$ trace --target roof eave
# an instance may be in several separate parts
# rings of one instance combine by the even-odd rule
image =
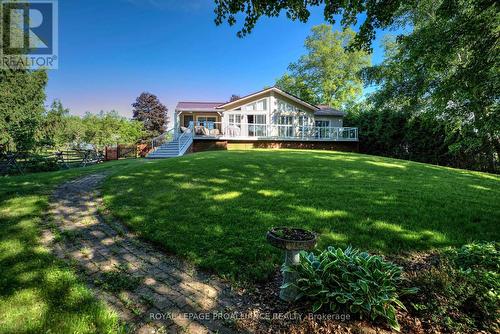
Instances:
[[[298,103],[308,107],[313,110],[317,110],[316,111],[320,110],[320,108],[307,102],[278,88],[273,86],[273,87],[268,88],[248,95],[240,98],[240,99],[226,103],[216,107],[216,109],[225,109],[229,106],[235,104],[244,100],[252,98],[254,96],[265,93],[269,91],[273,91],[283,95]]]
[[[318,111],[314,113],[316,117],[317,116],[346,116],[346,113],[341,111],[337,112],[329,112],[331,113],[326,112],[326,113],[319,111]]]
[[[194,108],[176,108],[175,111],[178,112],[220,112],[220,110],[215,109],[211,108],[213,109]]]

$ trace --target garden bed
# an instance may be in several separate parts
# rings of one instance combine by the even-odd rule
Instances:
[[[423,287],[422,278],[434,280],[444,275],[449,278],[458,279],[453,275],[447,275],[456,269],[441,266],[447,255],[434,252],[420,252],[392,258],[392,260],[403,266],[407,286],[419,286],[420,290],[416,294],[403,297],[403,301],[408,310],[398,310],[397,317],[401,327],[401,333],[488,333],[498,331],[500,323],[494,320],[494,315],[489,316],[491,323],[480,323],[487,320],[480,310],[482,305],[468,297],[460,300],[460,296],[453,296],[453,293],[460,292],[463,287],[457,286],[451,286],[456,282],[449,282],[448,287],[430,283]],[[240,329],[250,329],[258,333],[273,333],[278,332],[299,334],[316,333],[388,333],[393,332],[385,322],[381,321],[371,322],[360,318],[346,310],[342,310],[335,314],[326,312],[311,313],[312,302],[303,302],[288,303],[279,299],[279,289],[281,285],[282,275],[278,269],[272,279],[243,290],[242,318],[236,322],[236,327]],[[470,285],[481,284],[473,279],[468,282],[461,279],[461,284]],[[477,300],[482,300],[481,291],[474,291]],[[424,311],[423,306],[428,307]],[[474,323],[474,317],[478,322]]]

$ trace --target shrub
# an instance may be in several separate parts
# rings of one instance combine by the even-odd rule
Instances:
[[[458,267],[464,270],[481,270],[494,271],[498,273],[500,270],[500,244],[497,242],[476,242],[462,246],[457,250],[451,251],[448,256]]]
[[[493,332],[498,330],[497,316],[500,310],[500,276],[499,272],[500,264],[499,243],[489,242],[491,243],[473,243],[451,251],[444,254],[440,264],[436,267],[415,273],[410,283],[421,287],[419,293],[412,300],[413,311],[416,315],[430,318],[432,322],[441,326],[450,331],[471,332],[484,329]]]
[[[295,283],[289,283],[283,286],[292,285],[296,286],[299,292],[297,299],[304,298],[310,300],[313,304],[313,313],[324,307],[335,313],[341,308],[346,308],[351,312],[369,317],[373,320],[380,318],[385,319],[393,329],[399,330],[399,325],[396,316],[396,307],[405,308],[399,299],[402,294],[416,292],[413,288],[401,289],[400,284],[402,280],[402,268],[377,256],[348,247],[345,251],[330,247],[317,256],[312,253],[300,252],[300,265],[283,267],[283,271],[296,273],[297,279]]]
[[[59,166],[56,159],[57,158],[38,155],[31,155],[24,165],[24,172],[41,172],[54,171],[59,170]]]

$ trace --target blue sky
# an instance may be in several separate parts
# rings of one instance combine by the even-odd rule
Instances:
[[[148,91],[157,95],[171,112],[178,101],[200,100],[225,101],[232,94],[244,95],[273,84],[276,78],[286,71],[286,66],[304,53],[303,43],[312,26],[323,23],[322,9],[318,8],[313,11],[309,21],[305,24],[288,20],[283,15],[278,18],[261,18],[251,35],[241,39],[235,36],[241,21],[231,28],[226,24],[219,26],[214,25],[213,0],[59,0],[59,69],[50,71],[47,92],[47,104],[57,97],[74,114],[82,114],[87,111],[114,110],[127,117],[131,117],[131,104],[141,92]],[[383,53],[379,46],[382,32],[378,32],[372,62],[380,62]]]

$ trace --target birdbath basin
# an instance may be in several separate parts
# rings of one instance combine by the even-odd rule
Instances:
[[[299,252],[303,250],[309,250],[315,247],[317,239],[317,235],[310,231],[298,228],[282,227],[275,227],[267,232],[267,239],[270,244],[275,247],[285,251],[284,265],[288,266],[299,265]],[[293,286],[289,286],[280,289],[280,298],[285,301],[294,301],[297,295],[297,288]],[[295,282],[297,277],[295,273],[283,272],[283,284]]]

